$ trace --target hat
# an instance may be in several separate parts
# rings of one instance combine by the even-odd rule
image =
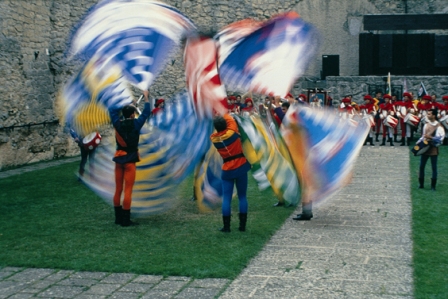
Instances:
[[[392,98],[389,94],[385,94],[383,97],[383,99],[391,99]]]
[[[351,103],[351,99],[347,97],[346,97],[342,99],[342,102],[345,103]]]
[[[298,94],[300,95],[297,97],[302,98],[305,100],[307,99],[307,96],[304,94]]]
[[[250,102],[248,101],[252,102],[253,105],[253,100],[250,98],[246,98],[245,101],[245,103]]]
[[[428,95],[425,95],[421,98],[424,100],[426,100],[431,101],[432,99],[432,97]]]
[[[372,97],[369,95],[365,95],[364,98],[364,100],[372,100]]]
[[[162,103],[164,103],[164,99],[158,99],[155,104],[157,106],[161,104]]]
[[[290,93],[289,93],[284,97],[286,98],[290,97],[293,98],[293,95]]]
[[[231,100],[236,100],[236,97],[234,96],[229,96],[228,99]]]
[[[404,92],[403,95],[403,97],[407,97],[412,98],[412,95],[408,92]]]
[[[448,100],[448,96],[446,96],[448,95],[444,96],[443,95],[442,100]]]

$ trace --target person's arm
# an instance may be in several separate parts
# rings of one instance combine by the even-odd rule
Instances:
[[[136,121],[139,128],[141,128],[146,120],[147,120],[151,113],[151,108],[149,100],[149,92],[150,91],[147,90],[143,91],[143,92],[145,104],[144,102],[144,108],[142,112]]]
[[[225,119],[227,127],[227,130],[231,130],[235,132],[238,132],[238,127],[236,122],[233,117],[229,114],[224,114],[223,117]]]

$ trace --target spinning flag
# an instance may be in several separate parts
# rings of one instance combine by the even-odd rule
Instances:
[[[257,181],[260,178],[267,178],[274,192],[280,201],[285,201],[289,204],[296,205],[299,200],[299,181],[293,164],[281,154],[276,145],[277,142],[271,134],[269,129],[258,116],[251,116],[247,118],[235,116],[239,126],[243,143],[243,151],[248,160],[254,166],[254,177]],[[260,190],[268,186],[259,182]],[[257,173],[262,171],[262,174]]]
[[[93,59],[83,66],[79,73],[70,79],[64,86],[58,98],[62,123],[66,123],[80,135],[85,136],[92,132],[100,130],[105,126],[109,126],[110,120],[108,109],[115,107],[121,107],[131,103],[133,98],[130,90],[128,84],[124,81],[119,69],[115,67],[107,67],[107,72],[101,67],[97,67]],[[104,66],[101,62],[100,65]]]
[[[322,202],[347,184],[350,179],[353,166],[370,128],[366,122],[362,121],[356,124],[346,120],[341,120],[335,112],[331,110],[291,106],[283,121],[284,128],[282,132],[299,177],[302,194],[302,202],[307,203],[311,202],[316,203]]]
[[[265,22],[253,22],[249,21],[232,24],[218,33],[215,37],[219,44],[218,57],[218,67],[222,82],[230,89],[240,90],[244,92],[250,91],[255,93],[284,96],[289,92],[294,82],[305,70],[309,62],[316,52],[318,43],[318,35],[316,29],[301,19],[296,12],[288,12],[274,17]]]
[[[194,185],[194,196],[199,208],[200,212],[209,212],[221,207],[222,201],[222,182],[221,177],[223,160],[214,146],[211,145],[204,159],[198,168],[195,174]]]
[[[186,45],[184,55],[187,88],[193,100],[196,113],[200,119],[205,117],[212,118],[215,111],[222,115],[227,112],[227,95],[224,87],[221,82],[218,72],[216,58],[217,54],[215,40],[208,38],[203,37],[199,38],[189,38]]]
[[[211,120],[204,120],[200,121],[195,117],[191,101],[186,93],[176,97],[173,105],[167,106],[163,112],[158,114],[153,118],[142,128],[139,145],[139,152],[141,159],[137,164],[136,178],[133,190],[131,211],[134,217],[142,217],[165,212],[175,204],[177,198],[173,192],[181,181],[193,172],[196,165],[202,160],[211,144],[209,138],[212,128]],[[93,166],[85,174],[82,178],[87,185],[107,202],[111,205],[115,188],[114,179],[114,169],[115,163],[111,160],[115,152],[115,142],[112,138],[97,147]]]
[[[174,53],[182,37],[191,33],[195,30],[193,23],[185,16],[174,8],[160,2],[141,0],[105,0],[92,7],[81,23],[77,27],[70,40],[71,45],[68,54],[88,60],[95,56],[99,56],[106,65],[118,65],[127,81],[141,89],[146,90],[162,70],[169,56]]]

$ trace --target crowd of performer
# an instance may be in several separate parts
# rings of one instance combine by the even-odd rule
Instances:
[[[372,126],[364,144],[374,145],[380,142],[380,146],[384,146],[387,144],[394,147],[394,142],[398,142],[402,146],[408,146],[415,140],[414,133],[422,130],[424,124],[428,122],[427,114],[430,109],[437,109],[437,118],[444,127],[446,132],[448,132],[448,95],[442,96],[442,102],[438,102],[436,94],[430,95],[425,95],[420,99],[414,99],[412,92],[404,92],[400,100],[396,95],[383,94],[379,92],[373,97],[367,94],[363,98],[364,104],[357,104],[351,96],[347,96],[342,99],[340,104],[337,108],[342,119],[350,119],[355,122],[361,118],[368,122]],[[256,105],[251,97],[244,97],[244,99],[239,95],[228,95],[228,112],[241,115],[256,114],[264,115],[267,111],[271,111],[274,118],[280,126],[281,123],[280,118],[274,110],[276,107],[280,107],[284,102],[290,105],[306,105],[319,108],[325,106],[320,99],[316,97],[308,101],[307,96],[302,94],[295,97],[290,93],[284,98],[267,96],[262,104]],[[327,97],[326,105],[332,107],[332,99]],[[448,139],[444,138],[444,145],[448,144]]]

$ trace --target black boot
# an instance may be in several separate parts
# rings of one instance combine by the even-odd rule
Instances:
[[[376,137],[375,141],[378,142],[379,142],[378,136],[379,138],[379,133],[374,134],[376,135]]]
[[[121,224],[122,222],[122,206],[117,206],[119,207],[114,207],[115,213],[115,224]]]
[[[369,137],[369,142],[371,146],[374,146],[373,139],[373,137]]]
[[[284,202],[279,201],[272,206],[274,207],[279,207],[284,206]]]
[[[417,188],[422,189],[424,188],[424,178],[420,178],[418,179],[419,181],[419,187]]]
[[[381,146],[385,146],[386,139],[387,138],[383,137],[382,142],[380,145]]]
[[[431,178],[431,189],[432,191],[436,191],[436,187],[437,179]]]
[[[369,137],[366,137],[365,141],[364,142],[363,146],[367,145],[367,143],[369,139]]]
[[[406,139],[406,144],[408,147],[411,143],[411,137],[407,138]]]
[[[389,139],[390,146],[394,146],[393,140],[390,136]]]
[[[404,137],[401,138],[401,142],[400,146],[406,146],[405,141],[406,138]]]
[[[230,227],[231,216],[223,216],[222,219],[223,217],[223,222],[224,226],[219,230],[222,232],[231,232]]]
[[[245,232],[246,228],[247,217],[247,213],[239,213],[239,218],[240,222],[239,227],[239,231],[244,232]]]
[[[397,139],[397,134],[394,134],[394,142],[398,142]]]
[[[307,221],[311,220],[312,217],[313,219],[312,207],[312,203],[307,203],[309,204],[304,204],[302,207],[302,213],[293,218],[293,220],[303,221]]]
[[[121,226],[125,227],[130,226],[140,225],[139,224],[139,223],[131,221],[130,218],[130,210],[124,210],[123,208],[122,213],[122,219]]]

